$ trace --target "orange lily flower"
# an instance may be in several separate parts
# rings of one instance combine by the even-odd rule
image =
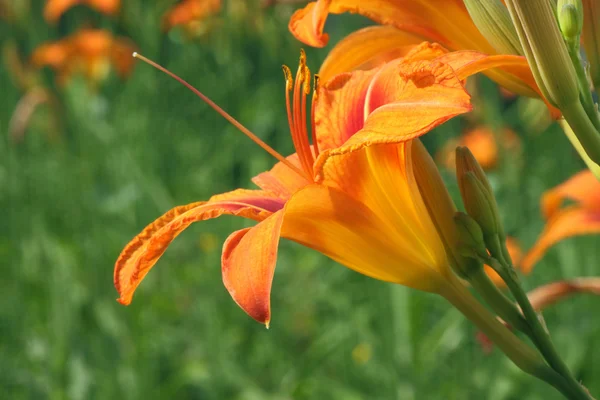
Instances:
[[[452,171],[455,167],[455,149],[459,146],[467,146],[484,170],[491,170],[496,167],[498,160],[498,144],[492,130],[486,127],[479,127],[465,133],[457,139],[448,141],[439,152],[437,156],[438,161]],[[502,135],[503,144],[508,150],[513,151],[517,149],[520,144],[518,136],[512,130],[506,129]]]
[[[311,46],[324,47],[328,42],[329,36],[323,32],[328,13],[339,14],[347,12],[360,14],[369,18],[381,25],[360,29],[340,41],[332,50],[323,64],[320,73],[325,79],[338,73],[366,67],[401,56],[407,46],[413,45],[425,40],[438,42],[452,51],[467,50],[490,56],[496,64],[494,69],[485,72],[493,79],[513,92],[525,95],[542,97],[525,58],[512,55],[500,56],[479,31],[472,20],[462,0],[378,0],[370,1],[348,0],[318,0],[295,12],[291,18],[288,28],[297,39]]]
[[[43,44],[36,49],[32,55],[32,64],[39,68],[47,66],[57,71],[59,84],[64,84],[74,74],[83,73],[90,82],[96,83],[105,78],[111,66],[115,68],[118,75],[122,77],[128,76],[134,65],[131,56],[135,46],[127,39],[113,37],[109,31],[95,29],[83,29],[70,36],[57,41]]]
[[[256,220],[256,226],[233,232],[224,243],[222,255],[222,273],[225,286],[239,306],[254,319],[268,325],[271,318],[270,294],[279,240],[283,237],[316,250],[349,268],[373,278],[441,294],[457,281],[450,269],[443,237],[426,206],[426,198],[431,195],[445,211],[446,206],[435,185],[441,180],[433,162],[417,137],[452,117],[471,110],[470,99],[452,68],[437,62],[396,60],[377,69],[339,75],[314,91],[311,108],[312,146],[305,123],[307,114],[306,98],[310,91],[310,73],[302,53],[295,81],[286,66],[286,105],[290,130],[296,153],[284,158],[187,83],[148,60],[142,58],[182,82],[243,132],[280,161],[271,170],[252,178],[259,190],[240,189],[214,196],[207,201],[175,207],[149,225],[124,248],[115,265],[114,282],[122,304],[129,304],[137,287],[174,239],[192,223],[228,214]],[[445,219],[451,221],[453,213],[449,212]]]
[[[57,22],[65,12],[74,6],[82,4],[108,15],[115,15],[119,12],[120,6],[120,0],[47,0],[44,10],[44,17],[49,22]]]
[[[547,222],[543,231],[535,244],[527,253],[522,263],[523,272],[529,272],[550,247],[562,240],[573,236],[600,233],[600,183],[590,171],[582,171],[563,183],[550,190],[543,195],[541,202],[542,211]],[[563,202],[567,200],[574,203],[563,207]]]
[[[205,31],[204,20],[210,16],[215,14],[220,11],[222,4],[222,0],[185,0],[180,3],[172,7],[163,17],[163,30],[169,30],[176,26],[184,26],[187,31],[191,33],[197,33]]]

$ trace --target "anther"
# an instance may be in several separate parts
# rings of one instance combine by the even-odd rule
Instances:
[[[292,74],[290,68],[285,65],[282,65],[282,67],[286,83],[286,91],[289,92],[292,90],[293,86],[293,81]]]
[[[306,95],[310,94],[311,89],[310,84],[310,79],[311,73],[308,67],[306,66],[304,67],[303,78],[303,86],[304,92]]]

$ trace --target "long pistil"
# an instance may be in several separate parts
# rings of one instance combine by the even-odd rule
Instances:
[[[133,57],[141,60],[170,76],[189,89],[229,122],[271,155],[304,178],[307,178],[307,174],[301,170],[276,151],[239,122],[210,99],[183,79],[168,70],[160,65],[134,51]]]

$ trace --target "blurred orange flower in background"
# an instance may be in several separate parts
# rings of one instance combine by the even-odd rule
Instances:
[[[32,63],[37,68],[48,66],[57,72],[57,79],[59,84],[65,84],[71,76],[78,73],[82,74],[92,83],[97,83],[105,78],[113,67],[120,77],[127,77],[135,64],[131,54],[136,48],[129,39],[121,38],[116,38],[108,31],[96,29],[82,29],[74,34],[54,42],[42,44],[34,51],[31,57]]]
[[[47,0],[44,10],[44,17],[49,22],[57,22],[65,12],[76,5],[85,5],[102,13],[109,15],[113,15],[117,14],[120,8],[120,0]]]
[[[176,26],[182,26],[190,33],[200,34],[207,30],[206,19],[210,16],[215,14],[221,10],[222,4],[222,0],[185,0],[180,3],[172,7],[163,17],[163,21],[162,25],[164,30],[169,30]]]
[[[541,202],[542,212],[547,222],[543,231],[535,244],[527,253],[521,265],[524,272],[529,272],[550,247],[562,240],[573,236],[600,233],[600,182],[591,172],[586,170],[578,173],[565,182],[544,193]],[[568,200],[569,204],[563,204]]]
[[[484,170],[489,170],[493,169],[497,166],[499,151],[499,145],[496,140],[494,133],[490,128],[484,126],[468,131],[458,138],[449,140],[438,153],[436,157],[439,163],[451,170],[455,168],[455,147],[462,146],[468,147],[471,152]],[[519,138],[515,132],[509,129],[505,129],[501,135],[502,145],[506,150],[511,151],[517,150],[520,146],[520,142]]]

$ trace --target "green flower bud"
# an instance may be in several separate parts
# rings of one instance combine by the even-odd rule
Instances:
[[[456,150],[456,168],[458,183],[463,203],[468,214],[478,223],[482,230],[485,237],[492,237],[497,235],[500,238],[504,238],[503,228],[501,226],[497,204],[490,184],[481,167],[467,147],[458,147]]]
[[[508,54],[522,55],[523,51],[518,36],[507,9],[500,0],[464,0],[464,3],[476,26],[482,34],[488,41],[499,53]]]
[[[569,42],[578,45],[580,35],[582,30],[584,20],[582,0],[559,0],[557,6],[557,14],[560,28],[565,39]]]
[[[554,12],[551,0],[506,0],[506,4],[514,24],[526,57],[528,61],[537,84],[548,101],[560,109],[579,101],[579,91],[576,72],[571,60]]]
[[[459,249],[464,256],[474,258],[487,257],[488,255],[482,230],[478,223],[471,217],[467,214],[461,212],[457,212],[454,217],[454,221],[456,225],[457,229]]]

